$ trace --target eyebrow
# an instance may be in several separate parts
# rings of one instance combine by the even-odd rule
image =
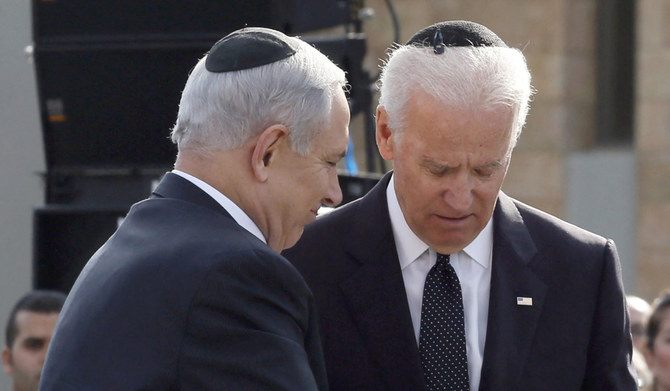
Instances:
[[[435,168],[444,169],[457,168],[459,166],[451,166],[445,163],[437,162],[429,158],[423,158],[422,160],[424,164],[429,165]],[[504,161],[506,157],[505,158],[474,167],[475,168],[493,168],[500,167],[504,166]]]
[[[23,342],[24,345],[32,345],[38,343],[45,343],[47,339],[46,337],[38,337],[32,336],[24,339]]]
[[[476,167],[474,168],[495,168],[504,166],[504,162],[505,158],[498,160]]]

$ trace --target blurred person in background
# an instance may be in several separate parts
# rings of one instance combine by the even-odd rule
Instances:
[[[13,379],[12,391],[37,391],[46,354],[60,312],[66,297],[63,293],[55,291],[37,290],[24,295],[15,305],[10,313],[5,332],[5,347],[2,354],[3,370]]]
[[[651,306],[647,301],[637,296],[631,295],[627,295],[626,298],[631,324],[631,333],[634,346],[639,352],[645,351],[644,350],[646,335],[646,328],[645,326],[647,318],[651,311]]]
[[[631,325],[631,331],[633,346],[633,354],[632,361],[637,373],[637,378],[638,388],[642,390],[646,390],[650,387],[652,378],[651,373],[648,368],[643,353],[645,349],[646,333],[646,322],[651,310],[650,304],[645,300],[640,297],[632,295],[627,295],[626,299]]]
[[[653,377],[653,384],[650,391],[670,391],[670,290],[665,290],[652,303],[651,311],[646,326],[646,348],[644,352],[648,367]]]

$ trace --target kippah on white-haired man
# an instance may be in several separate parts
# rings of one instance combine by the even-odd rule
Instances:
[[[393,169],[365,197],[333,211],[309,226],[296,246],[285,253],[304,275],[315,294],[331,391],[396,390],[525,391],[632,391],[636,389],[630,370],[631,339],[617,252],[612,241],[557,219],[505,195],[500,191],[518,138],[525,123],[531,90],[530,75],[522,52],[506,45],[498,36],[482,25],[465,21],[450,21],[428,26],[392,52],[382,71],[375,137],[382,157],[393,162]]]
[[[116,232],[90,259],[73,287],[62,312],[46,359],[40,391],[129,390],[250,390],[287,391],[328,389],[312,294],[298,271],[278,252],[294,244],[322,204],[335,205],[342,200],[335,165],[344,156],[348,143],[349,108],[343,91],[345,73],[307,43],[269,29],[249,28],[234,32],[217,43],[194,67],[184,89],[172,138],[179,150],[174,169],[165,175],[150,198],[133,206]]]

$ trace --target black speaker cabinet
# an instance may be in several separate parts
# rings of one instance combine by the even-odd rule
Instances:
[[[35,47],[35,61],[48,171],[86,168],[169,167],[175,158],[176,149],[169,139],[170,128],[174,124],[181,92],[191,69],[214,42],[170,42],[161,44],[151,43],[136,43],[93,45],[74,44],[55,49]]]
[[[72,0],[32,0],[34,41],[38,44],[48,43],[134,40],[134,38],[168,40],[170,36],[206,36],[213,38],[246,26],[262,26],[294,34],[345,24],[350,18],[349,1],[343,0],[120,0],[110,1]]]
[[[338,180],[342,191],[343,197],[342,205],[357,199],[363,196],[376,185],[381,177],[381,175],[375,174],[364,174],[355,176],[343,174],[338,175]]]
[[[48,171],[69,173],[89,169],[129,168],[136,169],[170,167],[177,151],[168,139],[169,131],[175,120],[180,95],[190,70],[216,41],[232,31],[247,26],[263,26],[294,34],[345,24],[351,20],[349,0],[233,0],[121,0],[106,2],[83,0],[32,0],[34,53]]]
[[[81,208],[62,206],[50,206],[35,210],[34,217],[33,285],[34,289],[53,289],[68,293],[82,269],[88,260],[103,243],[113,234],[119,223],[127,213],[127,209],[105,209]]]
[[[35,63],[39,94],[47,167],[48,172],[68,172],[85,169],[159,169],[171,167],[176,155],[176,148],[169,139],[170,130],[175,122],[180,96],[191,69],[215,41],[195,40],[177,40],[162,42],[137,42],[94,44],[90,43],[35,47]],[[353,76],[360,75],[365,51],[365,40],[362,36],[349,37],[305,38]],[[365,90],[358,79],[351,79],[353,112],[360,110],[361,99],[356,99],[358,93]]]

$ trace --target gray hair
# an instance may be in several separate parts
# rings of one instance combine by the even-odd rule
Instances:
[[[514,147],[523,128],[529,108],[529,103],[533,90],[530,83],[531,77],[524,56],[518,49],[503,47],[446,47],[443,54],[435,54],[432,47],[401,46],[390,54],[381,74],[379,105],[384,107],[388,115],[390,128],[398,133],[405,127],[405,108],[413,92],[419,90],[427,93],[450,107],[465,108],[476,106],[486,110],[502,104],[516,109],[512,143]]]
[[[296,41],[298,48],[293,56],[267,65],[233,72],[213,73],[206,70],[205,65],[206,56],[199,61],[189,76],[182,94],[176,123],[171,134],[172,141],[177,144],[180,151],[190,149],[201,153],[238,148],[271,125],[280,124],[287,126],[292,149],[303,156],[308,153],[315,138],[323,128],[322,124],[328,120],[335,92],[346,85],[345,73],[323,54],[309,44],[297,38],[289,38]]]

